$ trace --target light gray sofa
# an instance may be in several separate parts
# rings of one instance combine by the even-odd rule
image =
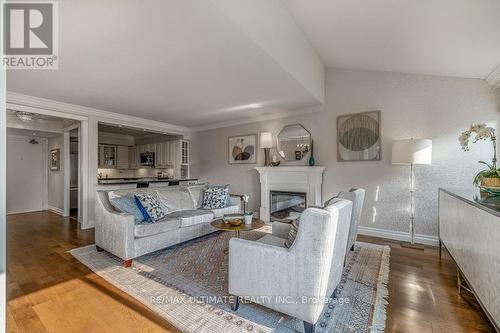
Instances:
[[[151,188],[109,191],[97,191],[95,212],[96,216],[95,231],[95,241],[98,251],[105,250],[124,260],[125,267],[131,267],[132,259],[151,252],[202,236],[217,231],[209,223],[215,219],[220,218],[225,214],[240,212],[241,208],[240,197],[231,196],[231,204],[225,208],[212,210],[202,209],[202,198],[204,185],[193,185],[158,188]],[[133,215],[127,214],[116,210],[109,201],[110,196],[124,196],[147,191],[155,191],[163,205],[167,206],[170,213],[160,221],[152,223],[135,224]]]
[[[262,300],[262,305],[304,321],[305,332],[314,332],[314,327],[326,304],[320,301],[332,296],[341,280],[352,212],[352,202],[347,200],[338,200],[325,208],[308,208],[302,213],[296,238],[290,248],[286,248],[284,244],[291,225],[273,222],[273,234],[265,236],[257,241],[232,238],[229,245],[229,293],[235,296]],[[237,311],[238,305],[237,301],[233,308]],[[309,302],[305,301],[302,297],[308,297]]]

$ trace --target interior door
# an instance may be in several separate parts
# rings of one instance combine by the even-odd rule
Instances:
[[[7,177],[6,202],[7,214],[34,211],[45,210],[45,204],[44,197],[46,196],[45,189],[46,173],[47,167],[45,164],[46,159],[44,155],[46,148],[44,139],[36,138],[39,143],[35,144],[29,143],[30,137],[26,137],[8,136],[7,143]]]

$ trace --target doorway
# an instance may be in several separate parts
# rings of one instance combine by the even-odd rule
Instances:
[[[79,181],[80,177],[79,168],[79,128],[75,128],[69,132],[69,196],[69,213],[70,217],[76,220],[79,220]]]
[[[46,210],[65,217],[70,216],[71,189],[74,189],[74,211],[78,217],[78,191],[80,179],[78,172],[79,158],[79,121],[47,115],[10,110],[7,110],[7,191],[6,195],[7,209],[7,214],[15,214]],[[71,144],[71,138],[72,132],[75,143]]]
[[[13,132],[9,129],[7,139],[6,207],[7,214],[11,214],[38,211],[46,209],[47,177],[47,165],[46,161],[47,145],[47,139],[43,137],[22,135],[26,133]]]

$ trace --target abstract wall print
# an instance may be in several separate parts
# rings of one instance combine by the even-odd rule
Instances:
[[[50,170],[53,171],[59,171],[60,169],[60,149],[52,149],[50,152]]]
[[[256,155],[257,151],[257,134],[252,134],[250,135],[245,135],[241,136],[229,137],[229,164],[253,164],[257,163],[257,159]]]
[[[372,111],[339,116],[337,118],[337,161],[372,161],[381,160],[381,144],[380,131],[381,111]]]

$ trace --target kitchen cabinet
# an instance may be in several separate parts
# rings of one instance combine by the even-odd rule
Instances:
[[[163,149],[164,143],[157,143],[155,146],[155,167],[160,168],[166,168],[165,158]]]
[[[131,166],[129,155],[129,147],[125,146],[108,145],[104,144],[98,144],[98,168],[108,168],[129,169]]]
[[[140,154],[146,152],[155,152],[155,168],[162,169],[173,169],[173,176],[178,179],[185,179],[190,177],[190,154],[191,144],[189,140],[176,140],[174,141],[169,141],[153,144],[139,145],[129,148],[128,153],[129,157],[128,158],[130,168],[141,168],[140,158]]]
[[[111,145],[107,145],[99,144],[98,147],[98,164],[99,168],[115,168],[117,164],[117,146]]]
[[[174,168],[176,159],[175,152],[175,141],[168,141],[156,144],[155,157],[155,166],[158,168]]]
[[[127,146],[117,146],[117,156],[116,161],[117,159],[116,167],[119,169],[128,169],[130,168],[129,157],[129,150]]]
[[[129,157],[129,164],[130,168],[134,169],[139,168],[140,164],[138,151],[138,147],[136,146],[132,146],[134,147],[129,147],[129,153],[128,151]]]
[[[178,179],[184,179],[190,177],[190,152],[191,144],[189,140],[177,140],[173,142],[174,146],[174,150],[173,154],[174,158],[174,177]]]

